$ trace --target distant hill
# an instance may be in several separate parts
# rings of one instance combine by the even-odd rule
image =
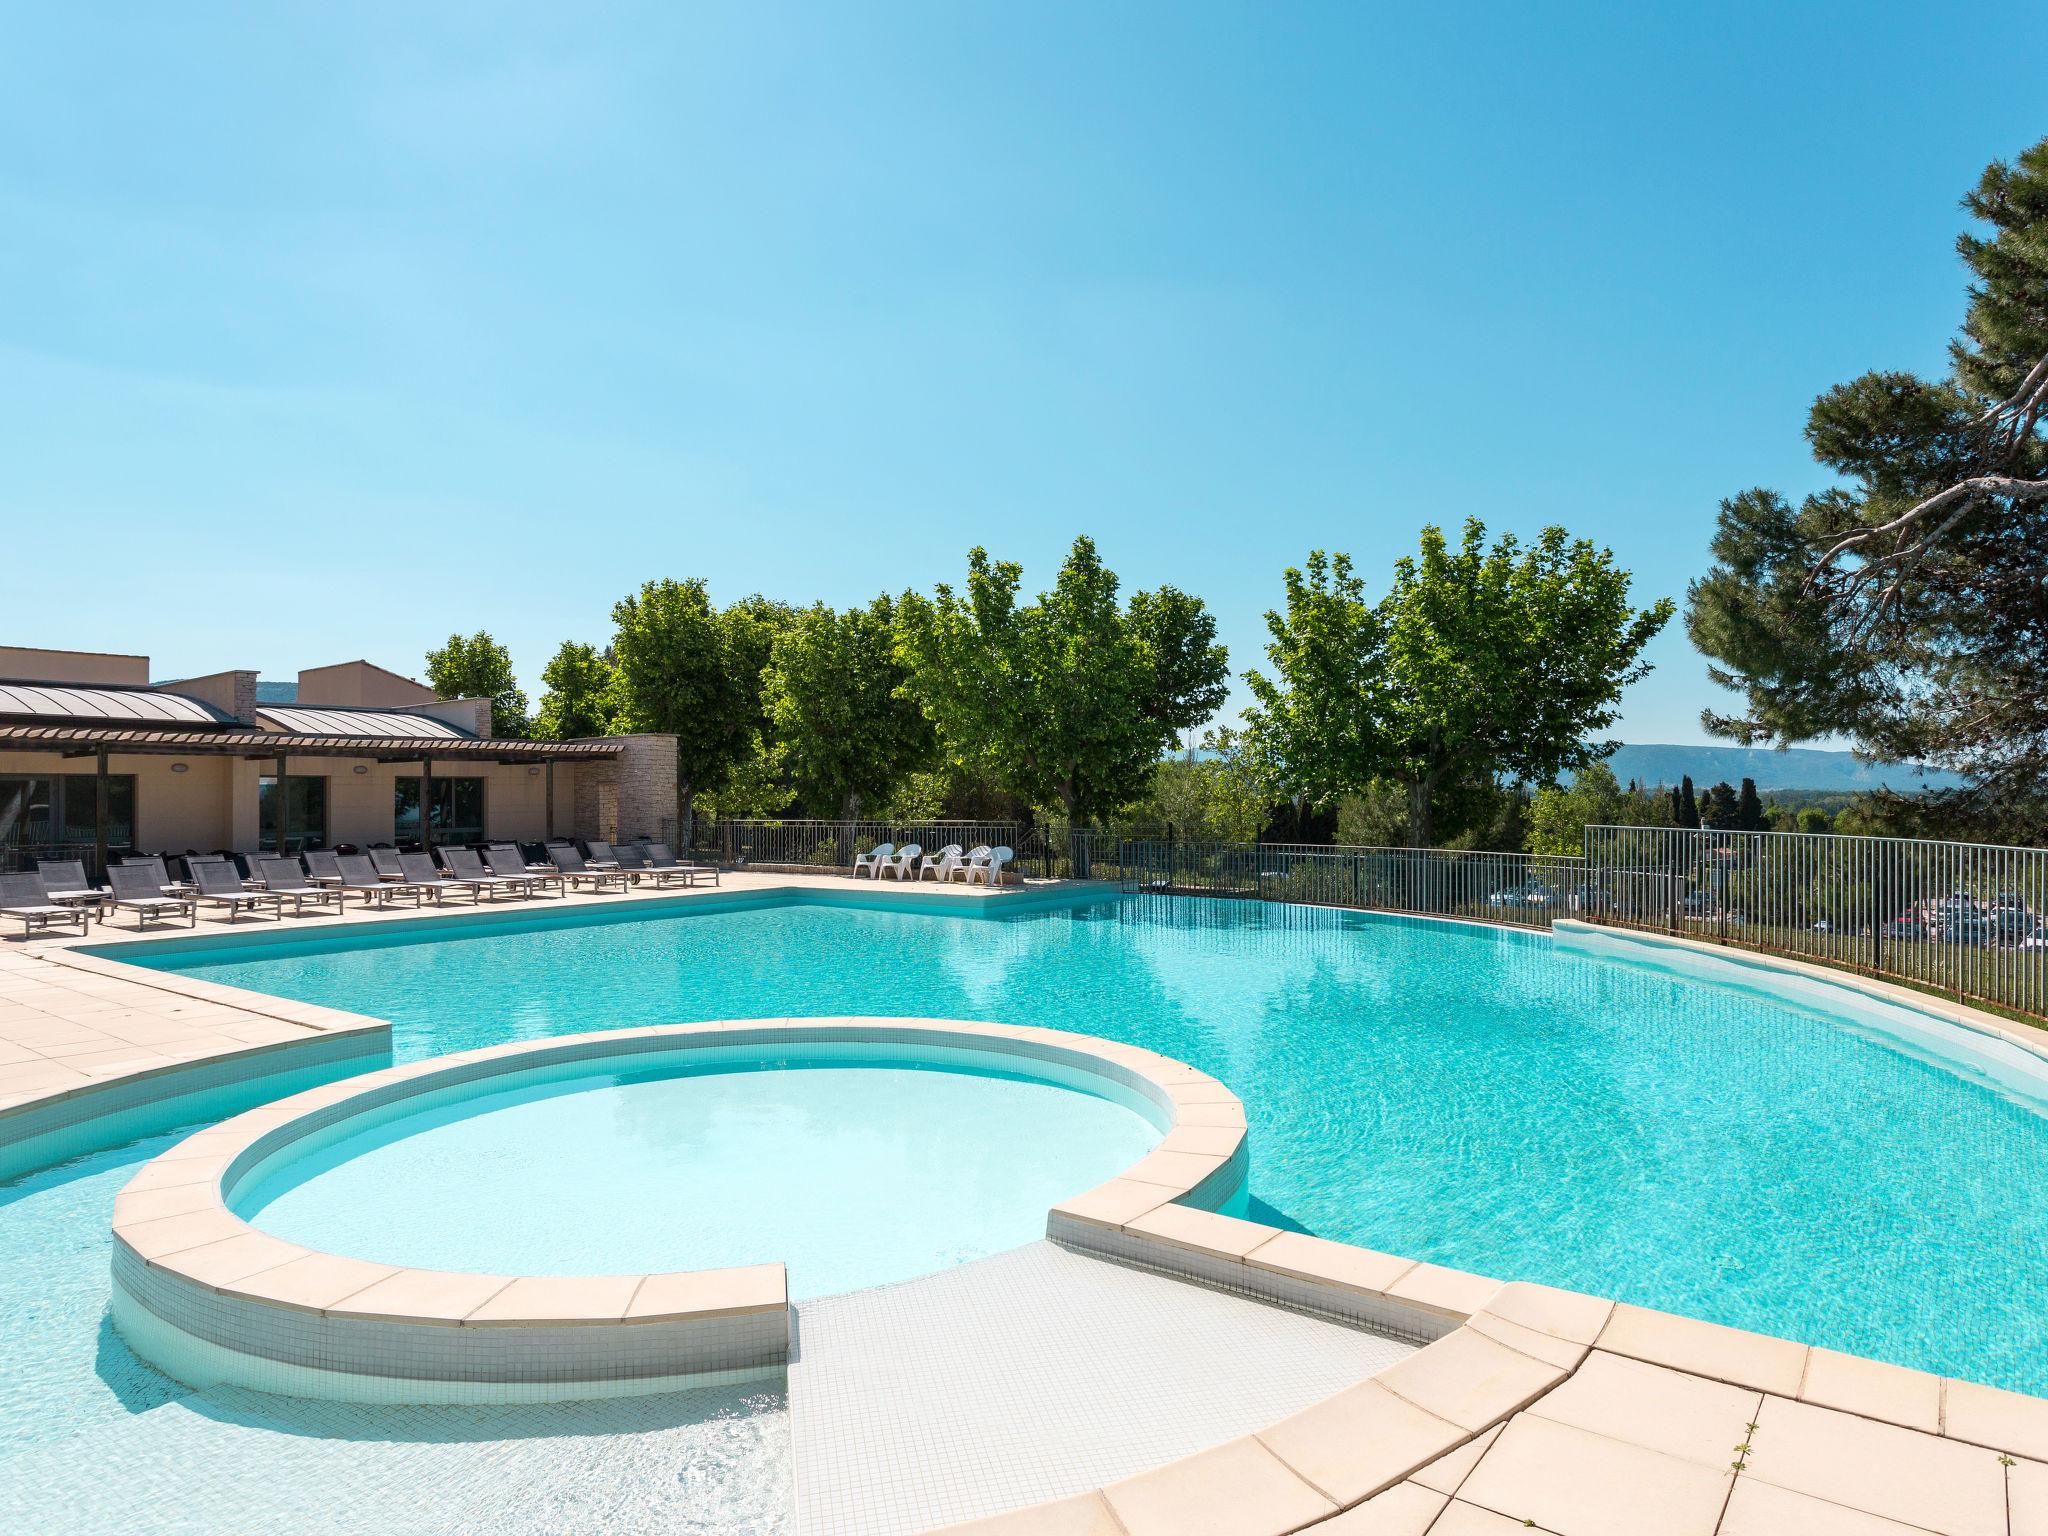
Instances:
[[[1965,781],[1955,774],[1901,764],[1865,763],[1846,751],[1653,744],[1629,744],[1619,747],[1606,761],[1620,782],[1636,780],[1650,786],[1676,784],[1688,774],[1701,789],[1720,780],[1737,785],[1745,776],[1754,780],[1760,791],[1784,789],[1850,791],[1887,787],[1900,791],[1958,787]]]

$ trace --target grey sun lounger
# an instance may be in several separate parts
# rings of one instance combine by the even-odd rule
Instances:
[[[452,878],[464,882],[478,895],[488,891],[494,896],[501,891],[530,896],[539,879],[525,875],[513,876],[496,874],[487,869],[475,851],[465,847],[444,847],[440,853]]]
[[[672,880],[679,880],[686,885],[708,883],[715,886],[721,882],[717,866],[678,861],[665,843],[650,842],[642,845],[646,861],[644,873],[653,876],[659,884],[665,885]]]
[[[295,915],[302,913],[308,903],[321,907],[341,904],[344,898],[338,890],[308,882],[298,858],[288,856],[258,859],[257,866],[267,892],[293,903]]]
[[[621,866],[615,851],[607,841],[591,840],[586,843],[587,852],[584,861],[593,870],[615,869]]]
[[[98,913],[103,907],[108,893],[105,888],[92,886],[87,879],[82,860],[41,860],[37,862],[37,872],[42,878],[51,901],[59,905],[77,905]]]
[[[34,872],[0,874],[0,917],[19,919],[23,923],[25,939],[39,929],[47,929],[62,924],[76,924],[81,935],[87,931],[91,913],[83,907],[52,902],[42,877]]]
[[[491,873],[505,879],[528,882],[530,888],[553,883],[561,893],[566,893],[566,879],[554,867],[537,868],[528,864],[522,851],[514,844],[489,844],[483,851],[482,857]]]
[[[196,926],[196,901],[188,895],[166,891],[160,859],[119,864],[109,870],[113,910],[136,912],[138,930],[164,915],[185,915],[189,926]]]
[[[283,897],[266,891],[251,891],[243,883],[231,862],[222,859],[217,861],[200,860],[190,864],[198,901],[228,907],[230,922],[236,921],[243,910],[260,910],[268,905],[279,919],[282,915]]]
[[[386,880],[404,880],[405,876],[400,856],[396,850],[388,847],[372,846],[366,850],[366,855],[379,877]]]
[[[169,874],[165,859],[161,856],[133,856],[120,861],[119,867],[139,868],[145,870],[163,894],[182,896],[190,894],[191,882],[177,880]]]
[[[336,861],[337,855],[330,850],[309,850],[304,853],[303,858],[309,880],[314,884],[331,887],[342,886],[342,877]]]
[[[366,907],[372,904],[387,905],[394,896],[409,896],[416,906],[421,898],[422,892],[402,880],[388,881],[381,879],[369,858],[359,855],[337,855],[336,860],[345,905],[347,892],[361,892]]]
[[[458,878],[452,878],[441,871],[431,856],[423,853],[402,853],[399,858],[406,883],[430,893],[438,905],[445,894],[455,891],[465,891],[474,902],[480,895],[474,882]]]
[[[616,869],[596,869],[589,866],[572,845],[550,845],[547,850],[550,859],[565,882],[572,885],[587,884],[595,891],[602,891],[606,886],[614,884],[623,892],[628,886],[628,878],[623,871]]]

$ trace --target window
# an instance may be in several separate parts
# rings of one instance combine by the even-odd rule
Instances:
[[[88,773],[44,776],[0,776],[0,869],[38,858],[90,858],[96,843],[96,776]],[[107,779],[108,843],[110,854],[133,852],[135,816],[135,776],[110,774]]]
[[[327,779],[323,776],[287,776],[287,845],[285,851],[294,853],[309,847],[323,847],[328,841]],[[276,852],[277,780],[272,775],[259,778],[259,849]]]
[[[428,841],[438,845],[480,842],[485,839],[484,780],[477,778],[446,778],[437,776],[432,780],[433,800]],[[420,778],[402,776],[394,781],[394,839],[401,843],[422,841],[420,826]]]

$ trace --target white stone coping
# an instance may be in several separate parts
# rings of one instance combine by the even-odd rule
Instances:
[[[392,1379],[484,1381],[511,1388],[547,1381],[563,1396],[626,1390],[667,1390],[678,1377],[779,1364],[787,1358],[788,1285],[781,1263],[722,1270],[622,1276],[506,1276],[425,1270],[318,1252],[259,1231],[229,1208],[237,1187],[302,1141],[375,1113],[517,1075],[615,1070],[624,1059],[717,1052],[717,1059],[754,1062],[802,1047],[805,1058],[901,1056],[906,1062],[987,1066],[1096,1093],[1144,1112],[1165,1134],[1155,1148],[1107,1186],[1216,1205],[1242,1190],[1246,1160],[1243,1108],[1225,1087],[1193,1068],[1145,1049],[1054,1030],[965,1021],[857,1017],[718,1021],[585,1033],[458,1053],[345,1079],[246,1112],[181,1141],[139,1170],[114,1203],[116,1319],[142,1352],[167,1368],[257,1387],[393,1401]],[[767,1325],[736,1344],[729,1329],[708,1344],[704,1323],[751,1318]],[[382,1377],[384,1385],[365,1391],[351,1377]]]

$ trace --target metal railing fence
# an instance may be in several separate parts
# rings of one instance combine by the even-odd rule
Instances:
[[[1548,928],[1557,917],[1574,915],[1584,883],[1584,862],[1579,856],[1384,847],[1124,841],[1117,851],[1118,877],[1126,890],[1180,894],[1203,894],[1426,915],[1463,917],[1511,927]]]
[[[1831,964],[2035,1016],[2048,1012],[2048,849],[1824,834],[1591,826],[1585,828],[1586,915],[1591,921],[1691,936]]]

